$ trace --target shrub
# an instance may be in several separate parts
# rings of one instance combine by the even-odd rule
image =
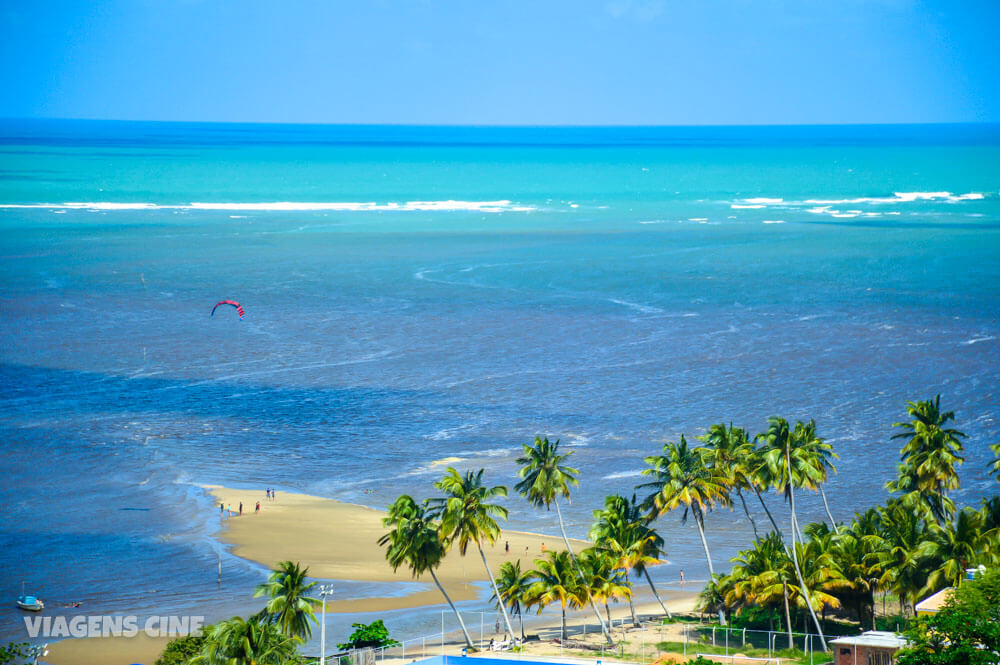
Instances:
[[[370,624],[354,623],[352,625],[355,629],[346,643],[337,644],[339,649],[347,650],[370,647],[374,648],[398,645],[400,643],[391,638],[387,629],[381,619]]]

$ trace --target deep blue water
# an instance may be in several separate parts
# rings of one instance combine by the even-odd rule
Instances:
[[[488,468],[491,482],[514,485],[519,446],[541,434],[562,439],[583,477],[566,512],[573,535],[582,536],[605,493],[632,491],[644,458],[684,432],[689,438],[724,420],[759,431],[770,414],[813,419],[841,456],[827,489],[835,515],[844,517],[880,501],[899,457],[890,424],[905,417],[904,403],[938,394],[968,435],[961,500],[973,502],[997,486],[984,471],[998,433],[1000,358],[1000,131],[994,126],[726,128],[449,128],[2,121],[0,135],[0,416],[5,479],[0,489],[0,596],[13,599],[23,578],[51,606],[81,600],[89,612],[206,612],[212,620],[255,606],[248,593],[263,571],[222,551],[225,584],[216,586],[215,512],[196,485],[217,484],[307,492],[382,507],[403,491],[426,497],[447,456]],[[707,572],[697,533],[672,514],[659,521],[672,561],[656,574],[668,587],[682,567],[693,580]],[[709,537],[718,569],[749,539],[749,527],[737,511],[713,514]],[[555,529],[555,518],[511,498],[511,526],[545,532]],[[0,638],[24,637],[18,614],[0,609]],[[437,618],[394,617],[399,631],[419,634]],[[209,311],[223,297],[241,301],[247,316]],[[340,585],[346,594],[384,593],[377,585]],[[801,499],[808,518],[823,517],[816,496]],[[337,631],[356,617],[332,620]]]

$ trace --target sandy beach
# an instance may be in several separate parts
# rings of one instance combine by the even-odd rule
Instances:
[[[308,567],[311,577],[389,583],[414,581],[408,569],[402,568],[394,572],[385,560],[385,550],[376,543],[385,532],[381,520],[387,515],[384,511],[303,494],[277,493],[276,500],[268,500],[263,490],[255,491],[206,486],[205,490],[219,503],[234,507],[233,517],[221,517],[224,527],[220,539],[232,545],[234,554],[269,567],[283,560],[292,560]],[[565,547],[561,537],[505,530],[494,545],[485,548],[487,560],[495,572],[504,561],[520,559],[523,570],[533,567],[535,558],[542,556],[543,550],[561,550]],[[436,571],[438,578],[455,601],[475,599],[479,592],[473,583],[487,581],[479,555],[471,549],[464,558],[453,551]],[[428,574],[416,580],[428,584],[428,590],[379,598],[337,599],[327,603],[327,612],[363,612],[416,607],[443,603],[443,598]],[[574,549],[586,547],[589,543],[573,540]],[[238,515],[238,505],[243,502],[243,516]],[[258,500],[262,505],[259,513],[254,511]]]

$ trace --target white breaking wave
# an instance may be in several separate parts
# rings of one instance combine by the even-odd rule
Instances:
[[[468,211],[488,213],[511,212],[530,212],[538,209],[534,206],[515,203],[508,200],[479,201],[442,200],[438,201],[418,201],[377,203],[373,202],[193,202],[186,204],[160,204],[141,202],[124,203],[116,202],[81,202],[14,204],[0,204],[0,208],[71,210],[133,211],[138,210],[195,210],[218,211],[416,211]]]
[[[864,203],[873,204],[884,204],[907,203],[918,201],[942,200],[948,202],[954,202],[974,200],[981,200],[985,198],[984,193],[974,192],[957,195],[944,191],[937,192],[894,192],[893,197],[865,197],[845,199],[807,199],[803,203],[813,205],[835,205]]]
[[[763,220],[762,224],[783,224],[786,222],[783,220]]]
[[[980,337],[974,338],[961,342],[962,345],[971,345],[983,342],[996,340],[996,336],[984,336]]]
[[[733,209],[761,209],[766,206],[762,204],[735,204],[735,203],[730,206]]]
[[[633,470],[631,471],[625,471],[613,473],[603,476],[603,479],[619,479],[633,477],[641,477],[643,470]]]
[[[779,204],[784,202],[783,198],[756,197],[757,198],[749,198],[741,200],[743,203],[752,204]]]

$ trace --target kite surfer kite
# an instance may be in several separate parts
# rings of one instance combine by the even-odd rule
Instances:
[[[245,312],[241,305],[237,302],[232,300],[222,300],[215,305],[212,310],[211,314],[214,318],[214,314],[217,308],[222,305],[227,305],[235,307],[240,319],[242,320],[244,316]]]

